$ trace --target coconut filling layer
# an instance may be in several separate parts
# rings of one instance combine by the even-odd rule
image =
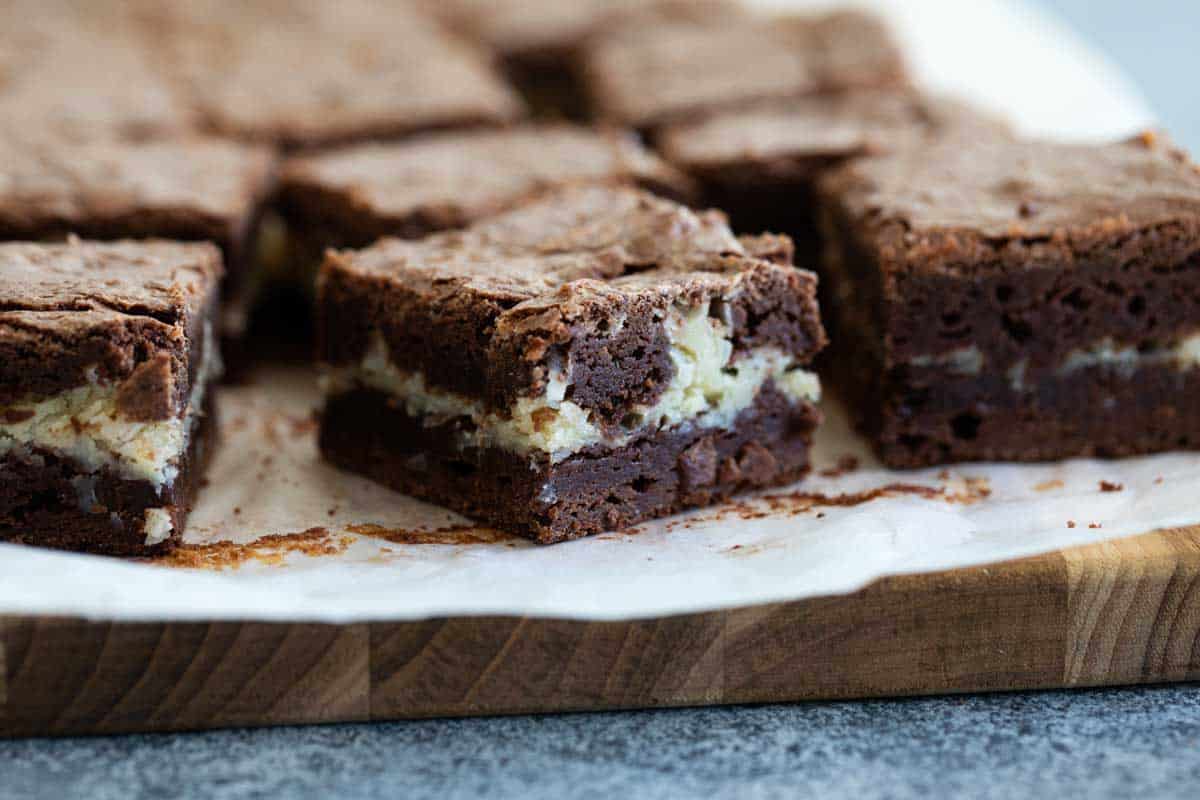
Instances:
[[[1193,334],[1173,344],[1144,349],[1133,346],[1120,346],[1107,337],[1090,347],[1078,349],[1070,352],[1054,372],[1056,377],[1063,377],[1081,370],[1099,367],[1113,369],[1124,377],[1131,377],[1138,369],[1148,366],[1172,366],[1180,372],[1200,367],[1200,334]],[[985,364],[985,357],[975,346],[968,346],[936,356],[917,356],[908,363],[917,367],[940,367],[958,375],[971,376],[982,374]],[[1008,370],[1009,381],[1015,391],[1024,391],[1030,388],[1026,383],[1027,361],[1022,359]]]
[[[87,384],[35,402],[19,402],[0,408],[0,415],[19,421],[0,423],[0,459],[10,455],[36,462],[38,450],[47,451],[72,462],[83,473],[95,473],[107,468],[123,479],[148,482],[159,492],[174,485],[192,433],[201,415],[208,384],[220,376],[222,367],[210,325],[206,323],[201,363],[184,414],[167,420],[139,422],[123,418],[116,403],[118,385],[100,383],[94,378]],[[148,509],[144,520],[148,545],[160,543],[169,537],[174,526],[166,509]],[[76,480],[81,510],[90,511],[95,505],[94,480],[84,475]]]
[[[470,417],[474,429],[461,433],[461,447],[497,447],[517,452],[545,451],[555,463],[593,444],[617,447],[644,433],[687,425],[708,428],[729,428],[740,413],[750,407],[769,380],[791,403],[816,403],[820,397],[820,383],[815,373],[797,367],[792,356],[775,347],[756,348],[733,360],[733,346],[726,324],[709,316],[707,306],[671,315],[666,323],[675,375],[656,403],[631,407],[617,435],[607,434],[591,420],[589,411],[566,398],[568,369],[551,374],[543,395],[518,399],[507,415],[486,412],[480,402],[426,385],[423,374],[401,370],[393,365],[381,336],[375,336],[359,367],[331,369],[322,378],[326,394],[337,394],[359,385],[382,391],[402,401],[409,416],[441,418]]]

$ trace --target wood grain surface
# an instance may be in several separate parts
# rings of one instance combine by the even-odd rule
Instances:
[[[853,595],[638,621],[604,623],[522,618],[460,618],[341,626],[255,623],[131,624],[48,618],[0,618],[0,736],[176,730],[318,722],[763,702],[1179,681],[1200,679],[1200,528],[1167,531],[984,568],[885,579]]]

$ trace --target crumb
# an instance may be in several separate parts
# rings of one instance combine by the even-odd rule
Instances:
[[[835,466],[821,471],[819,474],[823,477],[834,478],[856,471],[860,464],[859,459],[852,455],[844,455],[838,459]]]
[[[1088,527],[1090,528],[1088,529],[1098,529],[1102,527],[1103,526],[1099,523],[1089,523]]]
[[[826,517],[826,516],[825,512],[819,512],[815,515],[817,519],[822,519]]]
[[[1163,477],[1159,476],[1154,480],[1154,484],[1157,485],[1162,484],[1164,480]]]
[[[327,510],[327,516],[331,517],[335,516],[337,512],[337,507],[332,507]]]
[[[1040,492],[1063,488],[1064,482],[1059,479],[1053,479],[1035,485],[1034,490]]]
[[[1072,520],[1068,520],[1067,523],[1067,527],[1072,529],[1076,527],[1076,523]]]
[[[242,511],[241,507],[234,507],[233,512],[234,515],[239,515],[243,512]]]
[[[1124,488],[1124,484],[1102,480],[1099,483],[1100,492],[1121,492]]]
[[[729,550],[733,551],[734,550],[738,550],[742,548],[743,546],[739,544],[737,544],[729,548]]]

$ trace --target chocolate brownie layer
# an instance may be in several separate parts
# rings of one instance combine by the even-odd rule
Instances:
[[[644,477],[615,469],[627,457],[660,467],[706,436],[727,443],[720,458],[754,471],[753,486],[786,479],[801,471],[807,447],[800,447],[796,460],[759,452],[759,403],[787,407],[772,414],[814,421],[819,382],[805,367],[824,343],[812,274],[785,264],[791,248],[781,236],[738,240],[718,212],[699,213],[640,191],[607,187],[577,187],[549,193],[537,202],[458,232],[417,241],[387,240],[367,250],[332,254],[323,266],[320,290],[319,347],[330,405],[324,417],[323,442],[337,463],[380,477],[383,467],[350,458],[360,447],[342,450],[337,433],[360,425],[342,398],[367,396],[397,411],[397,419],[378,421],[407,431],[387,437],[374,459],[408,458],[415,448],[510,466],[477,469],[461,479],[472,485],[473,504],[504,492],[518,465],[544,465],[521,480],[540,482],[537,518],[515,518],[511,509],[484,518],[547,542],[570,538],[721,496],[746,485],[726,467],[718,487],[681,495],[666,477],[659,491]],[[434,441],[403,444],[413,426],[438,429]],[[449,497],[457,491],[447,477],[441,487],[422,489],[423,496]],[[626,479],[649,492],[644,500],[629,496]],[[597,506],[596,495],[612,497],[608,507]],[[476,508],[446,499],[456,509]]]
[[[333,247],[364,247],[384,236],[418,238],[435,232],[462,227],[513,208],[549,187],[592,182],[635,185],[680,199],[687,199],[693,190],[688,179],[645,149],[634,137],[617,131],[601,132],[566,125],[550,125],[503,130],[435,134],[390,144],[373,144],[291,159],[284,167],[281,182],[281,206],[290,228]]]
[[[217,286],[221,271],[220,254],[213,245],[148,242],[96,243],[72,240],[64,244],[0,244],[0,479],[0,539],[80,544],[96,551],[130,551],[130,539],[141,532],[146,547],[158,546],[182,525],[190,495],[191,467],[220,365],[214,328],[219,309]],[[103,537],[111,513],[122,523],[111,525]]]
[[[1196,432],[1185,397],[1168,389],[1192,378],[1200,314],[1200,173],[1177,152],[1150,137],[1108,146],[1075,146],[974,137],[969,149],[951,139],[904,153],[859,160],[821,180],[825,226],[831,244],[826,261],[827,315],[838,344],[828,361],[842,391],[853,399],[860,425],[877,438],[886,461],[899,467],[975,458],[1037,459],[1087,454],[1118,455],[1194,444]]]
[[[739,492],[797,481],[808,472],[811,437],[821,417],[813,404],[798,405],[768,388],[728,428],[719,429],[685,428],[644,435],[616,448],[594,448],[552,465],[547,458],[531,460],[500,448],[459,448],[457,431],[464,419],[431,424],[427,418],[409,416],[385,393],[358,390],[331,397],[323,413],[320,443],[323,455],[337,465],[369,477],[399,491],[439,503],[474,518],[547,544],[622,528],[689,508],[717,503]]]
[[[0,457],[0,541],[112,556],[154,556],[178,546],[216,442],[218,427],[213,400],[209,395],[179,465],[178,476],[170,486],[157,486],[150,481],[128,479],[109,467],[96,471],[82,470],[79,464],[50,450],[34,449],[20,457],[10,454]]]
[[[533,108],[540,113],[578,119],[583,118],[587,111],[577,72],[581,50],[587,42],[606,31],[622,25],[655,25],[670,21],[715,21],[719,19],[732,19],[745,13],[739,3],[728,0],[557,0],[422,0],[421,4],[466,36],[477,40],[500,55],[509,78],[523,91]]]
[[[132,3],[80,2],[73,0],[5,0],[0,9],[0,129],[59,135],[82,141],[97,139],[139,139],[191,130],[195,120],[190,107],[175,91],[170,75],[160,68],[153,51],[153,40],[143,36]]]
[[[812,185],[819,175],[853,158],[914,146],[952,131],[960,133],[980,127],[986,133],[1005,131],[1004,123],[957,102],[908,91],[861,90],[772,101],[755,107],[717,113],[701,119],[665,127],[658,138],[659,149],[666,159],[696,179],[704,189],[704,204],[728,211],[735,227],[744,231],[780,230],[795,239],[802,264],[816,266],[820,253]]]
[[[855,89],[900,87],[908,83],[900,52],[879,20],[857,12],[837,12],[814,17],[748,18],[740,22],[690,23],[650,26],[626,26],[596,40],[587,49],[584,65],[585,83],[600,118],[648,130],[679,119],[763,101]]]
[[[480,53],[401,4],[359,0],[341,0],[335,3],[298,3],[275,0],[247,3],[236,0],[194,0],[162,7],[157,11],[171,68],[179,73],[187,97],[197,109],[205,127],[221,134],[296,147],[395,137],[440,128],[510,122],[523,114],[523,105]]]
[[[92,239],[153,238],[214,242],[222,248],[229,270],[226,297],[234,294],[248,265],[253,229],[261,203],[272,187],[274,158],[270,150],[223,141],[194,138],[135,143],[95,141],[83,144],[57,137],[0,131],[0,240],[48,240],[73,234]]]

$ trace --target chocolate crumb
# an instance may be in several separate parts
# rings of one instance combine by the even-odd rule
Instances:
[[[23,422],[31,418],[36,414],[32,409],[6,409],[0,413],[0,420],[6,424],[15,424]]]
[[[836,478],[855,471],[859,468],[860,462],[858,458],[852,455],[845,455],[839,458],[835,466],[821,471],[820,476],[830,478]]]
[[[1124,484],[1102,480],[1099,483],[1100,492],[1121,492],[1124,488]]]
[[[1097,529],[1102,527],[1103,526],[1099,523],[1089,523],[1088,527],[1091,529]]]
[[[1076,527],[1076,523],[1072,520],[1068,520],[1067,523],[1067,527],[1072,529]]]

